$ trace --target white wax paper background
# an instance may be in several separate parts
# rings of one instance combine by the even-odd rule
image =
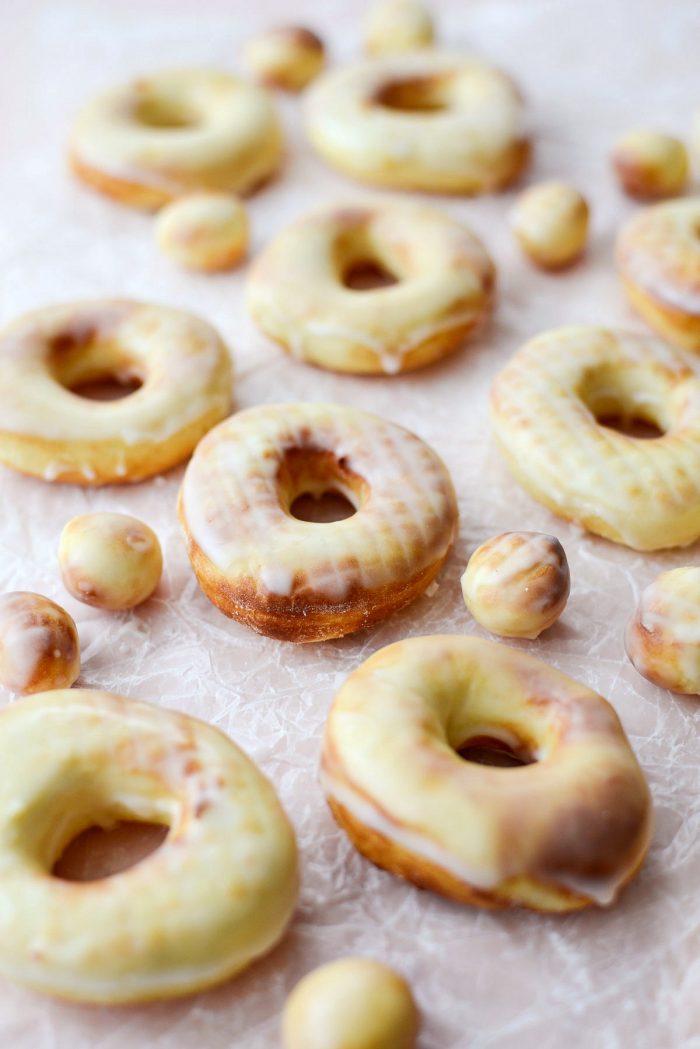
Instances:
[[[420,1049],[557,1049],[574,1046],[614,1049],[700,1046],[700,826],[698,704],[647,685],[624,658],[623,630],[640,590],[663,568],[697,562],[697,550],[645,557],[591,537],[551,516],[516,486],[489,442],[486,395],[492,376],[528,336],[568,321],[640,326],[623,299],[610,259],[615,230],[635,209],[617,190],[607,164],[614,136],[631,126],[650,123],[687,137],[692,110],[700,104],[698,0],[453,0],[436,6],[442,41],[490,57],[517,77],[526,95],[536,158],[527,180],[558,176],[578,183],[593,205],[592,241],[584,263],[560,277],[538,274],[518,255],[506,223],[513,195],[439,202],[482,235],[499,268],[500,300],[494,320],[475,342],[443,363],[405,378],[367,379],[333,376],[291,360],[254,330],[243,304],[243,273],[206,278],[178,272],[154,247],[152,218],[110,203],[72,180],[64,164],[66,133],[75,109],[97,88],[160,67],[205,64],[236,71],[243,39],[269,22],[298,20],[320,31],[337,61],[358,54],[361,3],[218,0],[59,0],[43,4],[1,0],[0,322],[47,303],[93,296],[130,296],[189,308],[216,324],[235,352],[237,407],[282,400],[338,401],[371,409],[415,430],[438,450],[452,471],[461,504],[461,534],[436,591],[375,630],[336,642],[298,648],[263,638],[225,619],[198,591],[174,515],[181,470],[139,486],[90,491],[41,483],[0,470],[0,589],[40,590],[65,605],[77,621],[84,651],[80,685],[102,687],[198,715],[223,728],[251,753],[275,783],[298,832],[303,868],[302,894],[294,923],[280,947],[242,977],[211,992],[175,1002],[123,1009],[85,1008],[52,1002],[3,982],[0,997],[0,1046],[21,1049],[122,1049],[125,1045],[203,1049],[260,1048],[278,1045],[278,1018],[287,992],[309,968],[348,952],[371,955],[395,965],[410,979],[426,1018]],[[543,529],[560,536],[572,569],[572,594],[563,619],[543,639],[523,646],[608,696],[620,714],[652,787],[657,820],[652,849],[642,872],[614,909],[559,917],[473,911],[421,892],[368,865],[333,824],[317,783],[317,759],[323,719],[338,683],[372,651],[399,638],[441,631],[483,633],[463,608],[458,579],[471,549],[493,533],[512,528]],[[74,514],[100,508],[136,513],[156,528],[165,549],[165,575],[155,597],[133,613],[113,615],[79,605],[61,589],[55,551],[60,528]],[[250,202],[254,251],[312,204],[377,196],[325,168],[303,144],[297,99],[279,102],[290,142],[284,174]]]

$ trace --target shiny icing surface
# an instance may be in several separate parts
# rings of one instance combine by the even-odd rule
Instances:
[[[369,591],[400,585],[406,577],[443,557],[452,542],[457,521],[451,480],[441,460],[423,441],[400,427],[365,412],[340,406],[307,403],[260,406],[237,414],[214,430],[200,444],[186,472],[181,493],[181,515],[188,539],[232,583],[250,580],[255,591],[283,597],[319,598],[340,606],[354,590]],[[295,519],[288,508],[300,492],[294,484],[280,483],[280,472],[290,455],[327,453],[339,466],[329,480],[320,479],[320,492],[332,487],[348,497],[358,511],[348,519],[324,525]],[[314,490],[314,469],[302,483],[302,490]]]
[[[0,789],[0,872],[5,896],[14,906],[0,908],[0,972],[36,989],[78,1001],[125,1002],[188,993],[234,974],[273,946],[284,930],[296,900],[296,848],[293,833],[272,787],[251,760],[227,737],[196,719],[104,692],[80,689],[43,693],[6,709],[0,716],[0,753],[5,774]],[[120,819],[164,823],[171,829],[159,849],[140,863],[108,879],[77,884],[50,875],[66,845],[90,825],[109,825]]]
[[[383,56],[330,71],[319,78],[310,91],[306,108],[307,131],[312,144],[325,160],[355,176],[377,184],[459,192],[482,192],[510,181],[525,161],[522,152],[525,141],[521,99],[515,86],[505,74],[477,58],[427,48],[404,55]],[[401,85],[406,85],[405,99],[401,98]]]
[[[493,893],[496,899],[557,911],[590,902],[609,904],[636,870],[648,846],[651,828],[648,789],[613,709],[600,696],[543,663],[507,646],[463,636],[434,636],[398,642],[374,654],[349,677],[336,696],[326,724],[322,759],[323,789],[357,819],[413,855],[419,871],[421,858],[446,870],[464,884]],[[461,760],[457,753],[488,726],[513,732],[538,760],[520,768],[496,769]],[[574,821],[578,831],[573,838],[568,831]]]
[[[464,334],[481,324],[494,302],[495,269],[483,245],[469,229],[434,208],[413,203],[395,202],[384,204],[335,206],[312,213],[281,232],[256,260],[248,280],[248,305],[254,317],[266,333],[284,345],[295,357],[340,370],[396,374],[411,365],[408,356],[429,339],[453,336],[439,356],[458,346]],[[345,286],[343,277],[354,265],[368,260],[378,263],[397,278],[393,286],[360,291]]]
[[[680,311],[694,318],[700,318],[700,196],[653,205],[638,213],[623,228],[617,242],[617,263],[621,274],[644,292],[659,300],[661,304]]]
[[[639,672],[654,683],[677,692],[700,695],[700,568],[692,566],[678,568],[662,573],[642,592],[635,614],[627,627],[626,644],[628,656]]]
[[[99,470],[101,442],[111,442],[124,449],[123,467],[117,461],[115,475],[127,477],[126,452],[144,445],[146,461],[154,446],[171,441],[203,417],[213,416],[215,422],[227,413],[231,396],[231,366],[228,352],[216,331],[208,323],[185,311],[125,300],[96,300],[43,308],[20,317],[0,332],[0,365],[5,382],[0,385],[0,456],[12,465],[14,444],[39,447],[33,471],[51,482],[78,468],[89,483]],[[136,391],[120,399],[107,402],[88,399],[73,392],[72,386],[105,377],[124,383],[134,380],[141,385]]]
[[[690,358],[650,337],[590,326],[577,326],[546,332],[524,346],[498,375],[492,387],[491,412],[494,436],[517,478],[535,496],[560,515],[576,520],[592,531],[636,549],[650,550],[687,545],[700,536],[700,379]],[[610,415],[628,422],[641,419],[658,426],[663,435],[650,440],[631,436],[598,423]]]
[[[282,139],[279,125],[271,101],[263,89],[228,74],[202,69],[160,72],[108,90],[87,102],[79,113],[71,132],[70,149],[75,164],[113,179],[157,189],[166,200],[188,190],[202,188],[246,192],[272,173],[280,161]]]

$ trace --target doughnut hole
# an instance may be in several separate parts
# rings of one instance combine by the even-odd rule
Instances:
[[[687,151],[682,142],[671,136],[649,130],[637,130],[625,134],[615,145],[612,157],[613,167],[621,187],[628,195],[636,199],[662,199],[675,196],[682,192],[688,179],[689,165]]]
[[[160,545],[156,535],[147,525],[135,518],[123,514],[100,512],[77,517],[68,522],[61,535],[58,554],[62,578],[67,590],[78,600],[86,604],[109,610],[122,610],[134,607],[149,598],[158,584],[162,570],[162,557]]]
[[[278,491],[281,504],[290,515],[300,520],[316,523],[328,523],[352,517],[367,499],[369,492],[369,487],[364,479],[350,470],[342,458],[327,450],[300,448],[294,448],[287,451],[278,471],[277,478]]]
[[[53,876],[63,880],[77,882],[89,882],[112,876],[130,868],[153,853],[164,842],[169,830],[167,825],[123,819],[116,819],[106,826],[95,823],[82,831],[67,844],[51,869]]]
[[[391,245],[374,234],[372,222],[366,214],[359,210],[355,212],[350,209],[345,216],[345,226],[331,245],[333,263],[339,283],[348,290],[362,292],[377,290],[393,286],[408,278],[413,264],[409,256],[400,257],[398,252],[391,250]]]
[[[134,394],[143,386],[147,377],[144,367],[124,350],[118,343],[99,335],[97,328],[86,324],[77,323],[52,337],[49,348],[48,369],[56,382],[75,395],[86,399],[107,401],[121,399]]]
[[[446,73],[445,75],[420,76],[389,80],[374,94],[373,103],[384,108],[406,112],[428,114],[445,110],[450,103],[450,95],[448,88],[454,78]]]
[[[13,592],[0,596],[0,683],[13,692],[26,694],[55,689],[70,688],[80,673],[80,649],[77,628],[72,618],[61,606],[41,595],[28,592]]]
[[[477,622],[493,633],[502,636],[534,639],[557,620],[566,606],[570,587],[570,573],[565,553],[559,541],[553,536],[535,532],[509,532],[494,537],[478,547],[470,559],[461,581],[465,604]]]
[[[536,185],[527,190],[518,198],[511,217],[513,231],[522,250],[534,264],[544,269],[559,269],[571,264],[583,253],[588,235],[589,209],[586,200],[573,186],[558,182],[549,182]]]
[[[257,79],[268,86],[294,92],[302,90],[321,70],[325,62],[325,51],[323,43],[317,35],[307,28],[295,26],[287,26],[273,29],[259,35],[247,42],[244,53],[247,64]]]
[[[401,1049],[414,1049],[420,1025],[420,1016],[408,984],[397,972],[380,963],[366,958],[343,958],[315,969],[297,984],[287,1000],[282,1017],[282,1037],[286,1049]]]
[[[390,55],[429,46],[433,43],[435,34],[433,21],[429,9],[419,0],[381,0],[371,10],[365,25],[365,50],[371,55]]]
[[[657,439],[663,436],[674,424],[674,408],[672,391],[667,380],[661,371],[648,366],[622,370],[618,367],[603,364],[589,370],[583,377],[577,391],[581,400],[601,426],[637,439]]]
[[[156,221],[156,241],[163,254],[185,268],[207,272],[223,271],[234,268],[244,257],[248,248],[249,230],[247,211],[241,200],[229,194],[214,192],[199,192],[185,195],[162,209]]]
[[[508,741],[489,735],[483,735],[467,740],[456,749],[457,754],[465,761],[492,767],[507,768],[520,767],[534,763],[537,759],[529,747],[512,737]]]
[[[643,591],[637,609],[627,628],[625,642],[627,655],[639,673],[655,684],[683,694],[700,695],[700,567],[691,566],[679,568],[662,573]]]
[[[131,116],[136,123],[153,130],[172,131],[191,128],[200,123],[200,116],[194,108],[176,95],[165,94],[154,91],[152,86],[138,81],[135,87],[137,97],[132,110]]]

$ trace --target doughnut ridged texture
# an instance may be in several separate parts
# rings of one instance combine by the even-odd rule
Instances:
[[[700,536],[700,380],[690,359],[651,337],[584,325],[553,330],[536,338],[519,350],[494,381],[491,398],[493,435],[517,480],[536,498],[562,517],[575,520],[592,532],[639,550],[654,550],[687,545]],[[611,416],[651,422],[659,427],[663,435],[649,440],[631,436],[600,424],[597,420]]]
[[[164,71],[111,89],[90,100],[77,116],[70,138],[70,163],[76,174],[96,189],[128,205],[149,209],[158,208],[184,193],[199,189],[247,193],[271,176],[280,164],[282,153],[282,133],[272,102],[264,89],[228,74],[204,69]]]
[[[495,295],[495,268],[479,239],[466,227],[436,209],[414,204],[393,203],[373,206],[362,205],[326,208],[301,219],[278,235],[256,260],[250,275],[247,294],[249,309],[262,329],[295,356],[322,367],[348,372],[393,374],[426,365],[454,350],[468,333],[480,325],[491,310]],[[361,291],[344,286],[344,277],[353,267],[370,261],[379,264],[398,278],[395,285]]]
[[[434,450],[407,430],[368,413],[335,405],[305,403],[261,406],[238,413],[202,440],[185,474],[179,501],[179,512],[194,570],[205,594],[224,613],[269,636],[292,641],[311,641],[341,636],[376,622],[417,597],[436,576],[453,542],[457,524],[456,496],[446,468]],[[351,518],[326,524],[297,520],[289,511],[296,497],[305,492],[318,495],[332,488],[343,494],[358,510]]]
[[[614,710],[602,697],[549,666],[512,647],[464,636],[442,636],[412,638],[379,650],[352,673],[335,697],[326,725],[322,753],[322,783],[334,816],[360,851],[382,868],[458,901],[485,907],[525,906],[542,911],[564,911],[611,903],[641,865],[649,844],[651,824],[649,789]],[[463,760],[457,752],[488,738],[537,761],[515,768],[489,767]]]
[[[4,379],[0,387],[0,461],[18,471],[47,480],[93,485],[138,481],[165,470],[187,458],[203,434],[228,414],[231,401],[231,364],[228,350],[215,330],[203,320],[183,311],[126,300],[94,300],[41,309],[22,316],[0,332],[0,367]],[[141,381],[141,387],[123,399],[106,402],[87,399],[72,392],[72,387],[107,378]]]
[[[73,1000],[110,1003],[139,1001],[191,993],[234,975],[277,943],[289,920],[297,897],[296,847],[293,832],[270,783],[244,753],[218,730],[187,716],[105,692],[76,690],[38,694],[0,712],[0,893],[0,973],[37,990]],[[66,845],[92,824],[108,826],[119,819],[169,824],[169,834],[157,851],[125,871],[96,881],[76,883],[50,875]]]
[[[477,59],[447,52],[425,50],[403,55],[378,58],[333,70],[320,77],[309,92],[306,109],[307,132],[314,148],[327,162],[356,179],[387,187],[460,194],[487,192],[508,185],[520,174],[529,157],[529,144],[523,128],[522,105],[516,86],[504,73]]]
[[[643,210],[630,220],[619,235],[616,248],[617,267],[625,290],[635,308],[648,324],[668,340],[687,349],[700,352],[700,196],[658,204]]]

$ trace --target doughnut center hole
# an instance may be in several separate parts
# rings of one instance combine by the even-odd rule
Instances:
[[[465,761],[476,764],[502,768],[509,768],[520,767],[534,763],[536,759],[532,755],[527,747],[515,748],[495,737],[481,736],[471,738],[457,748],[457,754]]]
[[[161,824],[126,820],[119,820],[109,826],[94,825],[82,831],[66,847],[52,869],[53,876],[62,880],[77,882],[88,882],[106,878],[132,867],[156,851],[168,835],[169,828]]]
[[[654,440],[664,436],[673,423],[667,406],[671,391],[664,389],[664,379],[652,374],[642,367],[623,370],[609,365],[599,365],[590,370],[583,378],[578,390],[581,400],[594,417],[599,426],[632,438],[643,440]]]
[[[364,479],[352,471],[344,458],[338,457],[331,451],[312,448],[293,448],[288,450],[278,471],[277,480],[281,502],[291,516],[300,521],[323,524],[341,521],[353,516],[365,500],[368,488]]]
[[[345,287],[351,290],[366,291],[389,287],[399,283],[399,278],[386,267],[380,260],[368,258],[352,262],[345,270],[342,275],[342,282]]]
[[[445,96],[445,77],[432,75],[402,78],[391,80],[380,87],[373,97],[374,104],[385,108],[404,112],[428,114],[443,111],[447,106],[447,100]]]
[[[49,348],[49,369],[58,383],[70,392],[83,399],[95,401],[113,401],[123,399],[138,391],[144,385],[145,375],[138,363],[130,358],[120,346],[102,337],[97,329],[88,325],[80,325],[53,336]]]
[[[189,128],[197,125],[199,121],[195,112],[184,105],[181,100],[157,95],[147,95],[138,100],[133,113],[135,121],[145,127],[165,131]]]

